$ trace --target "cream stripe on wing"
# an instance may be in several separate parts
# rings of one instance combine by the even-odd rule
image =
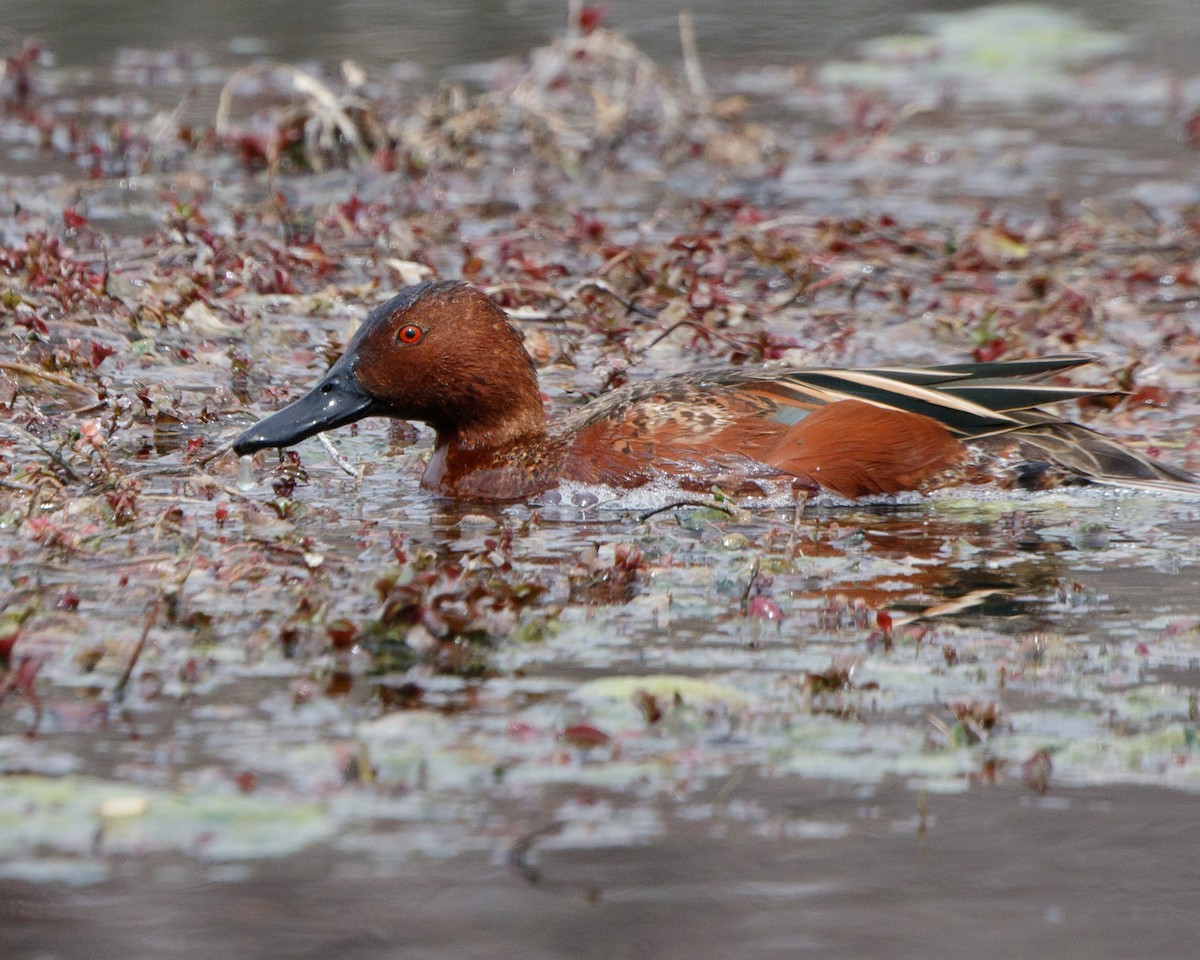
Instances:
[[[877,390],[884,393],[905,397],[938,407],[991,421],[999,420],[1016,423],[1014,419],[977,403],[947,393],[940,390],[907,383],[863,371],[822,369],[822,370],[803,371],[803,375],[813,374]],[[846,393],[812,383],[800,377],[792,377],[796,382],[804,384],[804,388],[829,403],[841,399],[858,399],[886,409],[890,406],[885,400],[875,399],[850,391]]]

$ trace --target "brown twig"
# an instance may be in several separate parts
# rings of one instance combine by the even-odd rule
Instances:
[[[69,413],[74,416],[81,416],[100,412],[109,408],[109,403],[107,399],[102,399],[84,406],[70,409]]]
[[[144,649],[151,628],[158,616],[163,605],[164,598],[160,595],[152,606],[144,623],[140,637],[132,653],[124,671],[113,691],[113,701],[120,704],[123,700],[125,691],[137,663]]]
[[[760,574],[760,569],[761,563],[760,559],[757,555],[753,561],[751,572],[750,576],[743,591],[740,604],[740,610],[743,616],[747,615],[749,608],[749,603]]]
[[[325,433],[319,433],[318,438],[335,464],[345,473],[352,478],[361,481],[361,469],[356,469],[352,463],[337,449]]]
[[[795,499],[791,529],[786,549],[786,555],[794,560],[796,546],[802,518],[809,496],[808,491],[799,486],[794,487]]]
[[[223,443],[207,455],[194,461],[197,466],[204,466],[213,460],[226,453],[232,449],[233,441],[232,439]]]
[[[587,278],[578,282],[562,294],[565,303],[578,299],[580,292],[584,289],[595,289],[608,295],[622,305],[628,313],[634,313],[651,320],[658,318],[656,313],[636,304],[632,299],[625,297],[612,287],[611,283],[599,278]]]
[[[38,448],[48,457],[73,481],[78,481],[82,479],[77,471],[66,462],[60,453],[51,449],[34,435],[10,422],[0,422],[0,427],[15,437]]]
[[[0,370],[17,376],[39,380],[60,387],[82,393],[96,393],[92,389],[77,383],[65,375],[48,371],[36,366],[10,361],[0,361]]]
[[[23,492],[35,492],[38,488],[36,486],[6,479],[0,477],[0,487],[16,490]]]
[[[679,500],[647,512],[639,517],[639,522],[643,522],[656,515],[676,508],[685,507],[708,509],[712,509],[722,512],[731,517],[737,517],[740,511],[737,507],[723,504],[717,501],[691,500]]]

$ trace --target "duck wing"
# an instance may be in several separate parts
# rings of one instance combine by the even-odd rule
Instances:
[[[568,472],[591,482],[628,483],[633,478],[665,474],[693,476],[792,476],[801,487],[823,488],[848,497],[930,488],[980,473],[969,469],[977,443],[1015,465],[1023,459],[1053,465],[1057,476],[1108,483],[1194,490],[1195,478],[1039,408],[1044,405],[1107,394],[1113,391],[1042,383],[1046,377],[1094,360],[1082,354],[1025,360],[918,368],[888,367],[843,370],[823,368],[737,368],[694,372],[624,388],[588,405],[567,421],[580,457],[568,455]]]

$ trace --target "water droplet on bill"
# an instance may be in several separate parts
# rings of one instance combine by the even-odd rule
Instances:
[[[238,489],[244,492],[250,491],[256,486],[256,482],[253,471],[252,464],[252,457],[249,455],[245,455],[240,458],[239,468],[236,479],[236,485]]]

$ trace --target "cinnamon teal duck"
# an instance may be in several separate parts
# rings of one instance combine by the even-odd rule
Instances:
[[[534,364],[500,306],[462,281],[431,281],[406,289],[371,312],[338,361],[309,393],[241,433],[232,446],[237,454],[293,445],[313,435],[375,415],[425,422],[436,432],[435,446],[421,485],[442,496],[486,500],[517,500],[538,496],[565,480],[629,489],[664,478],[686,489],[720,488],[734,495],[773,491],[784,483],[801,492],[827,491],[850,499],[986,481],[1040,488],[1066,483],[1091,482],[1189,492],[1200,491],[1196,477],[1040,408],[1109,391],[1048,384],[1045,378],[1095,359],[1082,355],[922,368],[888,367],[861,369],[733,367],[684,373],[616,389],[552,422],[547,420]]]

